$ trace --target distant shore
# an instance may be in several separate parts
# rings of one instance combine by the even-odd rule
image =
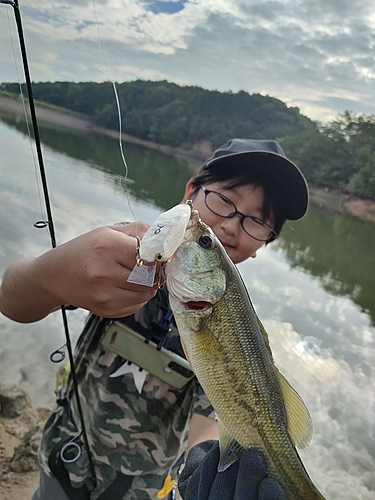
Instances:
[[[310,197],[313,202],[331,211],[348,214],[375,224],[375,201],[362,199],[347,193],[342,192],[341,190],[327,189],[315,186],[310,184],[309,187]]]
[[[327,189],[319,187],[313,185],[309,185],[310,196],[312,201],[317,204],[323,206],[329,210],[348,214],[375,223],[375,201],[371,200],[365,200],[343,192],[340,190]],[[41,105],[37,105],[37,116],[39,121],[55,124],[60,126],[83,131],[89,131],[113,137],[118,139],[118,133],[117,131],[98,126],[88,120],[73,113],[59,111]],[[157,144],[156,142],[140,139],[126,134],[122,134],[122,139],[127,142],[131,142],[169,154],[179,158],[184,158],[190,163],[193,168],[198,168],[202,163],[211,153],[209,144],[204,140],[192,150],[187,150],[180,148]],[[23,115],[23,106],[21,100],[2,96],[0,94],[0,110],[5,112]]]
[[[41,122],[45,122],[65,127],[82,131],[89,131],[109,136],[118,139],[119,135],[118,131],[99,126],[89,121],[89,120],[74,113],[58,111],[46,106],[36,104],[36,109],[37,119]],[[122,139],[126,142],[130,142],[163,152],[163,153],[186,159],[192,166],[198,168],[211,152],[205,140],[192,150],[186,150],[182,148],[159,144],[155,142],[138,138],[124,133],[122,133]],[[21,116],[25,115],[21,99],[0,96],[0,111],[2,111]]]

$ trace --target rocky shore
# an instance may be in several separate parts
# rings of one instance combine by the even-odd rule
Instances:
[[[0,380],[0,500],[31,500],[33,494],[37,487],[39,478],[39,469],[37,457],[37,453],[43,427],[51,410],[50,407],[35,408],[26,392],[19,386],[10,381]]]
[[[331,211],[345,213],[373,223],[375,223],[375,201],[371,200],[365,200],[343,192],[340,190],[332,190],[320,188],[310,184],[309,187],[310,197],[313,202]]]

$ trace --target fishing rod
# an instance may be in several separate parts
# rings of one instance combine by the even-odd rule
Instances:
[[[37,119],[34,100],[31,81],[28,61],[19,4],[19,0],[0,0],[0,3],[12,6],[14,13],[17,27],[23,65],[28,96],[36,149],[43,190],[44,199],[47,213],[47,220],[38,221],[33,225],[37,228],[48,227],[49,231],[52,248],[56,248],[56,238],[48,187],[44,163]],[[86,446],[89,464],[94,486],[96,486],[96,476],[88,441],[81,402],[78,390],[78,385],[68,323],[66,311],[66,307],[61,304],[61,309],[66,342],[65,346],[67,350],[71,369],[72,379],[81,426],[81,432],[85,446]],[[56,352],[61,354],[60,361],[64,359],[65,355],[59,350],[51,355],[51,360],[54,361],[53,356]],[[80,457],[82,453],[78,453],[76,459]],[[79,448],[76,444],[72,441],[72,445]],[[61,455],[62,460],[65,461],[63,455]]]

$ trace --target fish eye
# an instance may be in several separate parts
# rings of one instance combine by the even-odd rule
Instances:
[[[202,248],[207,249],[212,249],[214,246],[214,241],[212,237],[208,235],[203,235],[198,239],[198,243]]]

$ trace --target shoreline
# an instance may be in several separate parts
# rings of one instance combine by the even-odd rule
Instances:
[[[310,199],[314,203],[324,207],[330,211],[350,215],[371,222],[375,224],[375,200],[370,200],[362,199],[350,194],[344,192],[339,189],[332,189],[324,188],[309,184]],[[105,128],[94,124],[88,120],[73,113],[58,111],[42,105],[38,104],[36,106],[37,117],[40,122],[44,122],[82,131],[88,131],[109,136],[113,138],[118,138],[118,132],[114,130]],[[186,150],[182,148],[163,145],[147,140],[142,139],[122,133],[121,137],[124,141],[141,145],[148,148],[154,149],[174,157],[187,160],[192,169],[197,169],[201,166],[203,162],[212,152],[211,146],[209,141],[203,141],[195,146],[194,150]],[[22,101],[17,99],[0,95],[0,111],[23,116],[24,112]]]
[[[362,199],[351,194],[345,193],[339,189],[332,189],[324,188],[309,184],[309,192],[311,201],[316,204],[325,208],[330,211],[352,216],[368,222],[371,222],[375,224],[375,201],[367,199]]]
[[[38,121],[56,125],[85,132],[92,132],[118,139],[119,135],[118,131],[96,125],[86,118],[72,112],[64,112],[39,104],[35,104],[37,117]],[[192,167],[199,168],[212,151],[207,141],[203,141],[192,150],[185,150],[184,148],[162,145],[152,141],[143,139],[123,133],[121,135],[122,140],[149,148],[157,150],[166,154],[187,160]],[[22,101],[17,99],[0,95],[0,111],[18,115],[21,119],[24,115],[24,110]],[[30,118],[29,108],[27,113]]]

